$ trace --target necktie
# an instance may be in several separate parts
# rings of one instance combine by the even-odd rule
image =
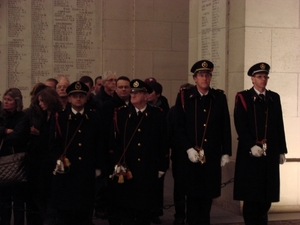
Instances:
[[[259,94],[260,99],[263,101],[265,101],[265,95],[263,94]]]
[[[139,111],[137,112],[137,116],[139,116],[143,114],[141,113],[143,112]]]
[[[81,117],[81,113],[77,112],[75,116],[77,118],[75,119],[80,119]]]

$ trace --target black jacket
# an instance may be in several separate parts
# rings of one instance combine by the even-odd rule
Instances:
[[[223,91],[210,88],[208,94],[202,98],[196,87],[186,90],[179,93],[176,101],[175,110],[177,121],[176,137],[179,141],[179,147],[185,156],[182,160],[183,160],[184,165],[183,169],[185,173],[186,185],[186,195],[213,198],[220,196],[221,190],[221,168],[220,164],[221,156],[225,154],[231,155],[231,136],[230,119],[226,97]],[[202,142],[206,158],[206,163],[203,164],[191,162],[188,158],[187,150],[196,146],[196,145],[200,147]],[[204,134],[205,129],[207,129],[205,135]]]
[[[102,122],[98,113],[86,109],[81,117],[77,119],[69,107],[67,109],[59,114],[58,122],[61,130],[61,136],[57,133],[57,138],[54,142],[52,149],[53,152],[58,151],[60,156],[64,151],[65,147],[69,145],[66,152],[66,156],[69,160],[71,164],[66,170],[66,174],[57,174],[53,176],[53,188],[52,197],[54,206],[61,210],[79,210],[86,211],[93,208],[94,198],[94,192],[95,170],[97,168],[104,171],[103,165],[104,157],[102,143]],[[82,119],[82,125],[79,124]],[[75,135],[73,139],[71,137]]]
[[[18,152],[26,152],[28,149],[27,144],[28,146],[30,132],[29,121],[29,119],[27,115],[22,111],[14,111],[13,113],[9,113],[5,110],[1,113],[0,118],[0,141],[4,140],[3,141],[3,145],[2,148],[0,152],[0,155],[8,155],[12,153],[13,149],[15,153]],[[9,134],[5,134],[5,129],[13,129],[13,132]]]
[[[287,152],[280,99],[280,97],[277,93],[266,90],[266,102],[260,100],[253,88],[249,90],[239,92],[236,97],[234,116],[235,127],[238,135],[238,147],[236,159],[234,191],[234,199],[238,200],[259,201],[270,201],[275,202],[279,201],[279,155]],[[265,138],[265,131],[266,131],[267,147],[266,155],[258,158],[254,157],[249,154],[250,150],[256,143],[256,139],[261,140]],[[267,130],[264,129],[267,123]]]
[[[168,158],[168,149],[166,139],[166,121],[160,108],[148,105],[142,116],[137,115],[134,107],[131,104],[130,106],[120,108],[117,113],[114,126],[115,130],[111,138],[112,142],[110,154],[113,165],[125,162],[129,169],[131,170],[133,178],[131,180],[127,180],[121,185],[117,183],[118,178],[117,177],[113,180],[116,189],[115,194],[115,198],[122,207],[125,207],[139,209],[152,208],[155,188],[158,181],[158,171],[166,171],[165,159]],[[120,160],[123,153],[125,148],[126,151],[122,160]]]

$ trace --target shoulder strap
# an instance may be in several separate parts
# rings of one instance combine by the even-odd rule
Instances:
[[[247,105],[245,100],[242,94],[241,93],[237,93],[235,103],[236,105],[238,101],[238,98],[240,98],[242,104],[246,112],[247,110]]]
[[[0,145],[0,149],[1,151],[2,147],[4,140],[2,138]]]

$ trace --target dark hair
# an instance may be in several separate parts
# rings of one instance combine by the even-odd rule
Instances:
[[[78,80],[83,83],[87,83],[91,86],[89,87],[93,87],[93,83],[94,85],[93,80],[90,76],[83,76]]]
[[[49,87],[47,87],[39,92],[36,96],[35,101],[38,106],[39,102],[39,96],[41,97],[42,101],[46,103],[48,107],[48,109],[47,110],[51,112],[56,112],[61,110],[62,108],[62,103],[60,98],[57,92],[53,89]]]
[[[97,76],[94,80],[95,85],[97,81],[99,79],[103,80],[102,79],[102,76]]]
[[[37,94],[39,92],[44,89],[48,87],[48,85],[47,87],[44,83],[40,83],[40,82],[36,84],[35,84],[30,93],[31,99],[32,100]]]
[[[128,77],[124,76],[121,76],[117,78],[117,82],[120,80],[124,80],[129,82],[130,84],[130,79]]]
[[[8,89],[4,94],[3,97],[7,95],[8,95],[15,100],[16,106],[16,111],[22,111],[23,107],[22,95],[21,91],[17,88],[12,88]]]
[[[49,81],[54,83],[56,88],[57,85],[58,83],[58,80],[54,78],[49,78],[45,81]]]
[[[163,88],[161,84],[157,82],[151,82],[147,84],[152,88],[155,93],[161,95],[162,94]]]

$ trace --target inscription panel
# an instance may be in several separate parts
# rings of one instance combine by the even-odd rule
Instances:
[[[15,87],[20,88],[24,97],[24,101],[26,108],[29,104],[29,93],[34,85],[38,82],[43,82],[49,77],[67,76],[72,81],[79,79],[82,75],[87,75],[93,78],[98,75],[99,67],[101,60],[98,53],[99,51],[97,42],[100,42],[98,24],[100,24],[98,15],[101,11],[100,4],[95,0],[0,0],[0,30],[1,34],[0,41],[0,61],[5,65],[0,68],[1,76],[1,90],[0,97],[8,87]]]
[[[226,19],[227,5],[227,1],[221,0],[201,0],[201,10],[200,26],[199,30],[201,39],[200,46],[201,55],[201,59],[207,59],[211,60],[214,64],[213,79],[212,77],[211,85],[212,87],[221,89],[225,90],[226,84],[226,71],[225,62],[227,49],[226,42],[227,37],[226,28]]]

